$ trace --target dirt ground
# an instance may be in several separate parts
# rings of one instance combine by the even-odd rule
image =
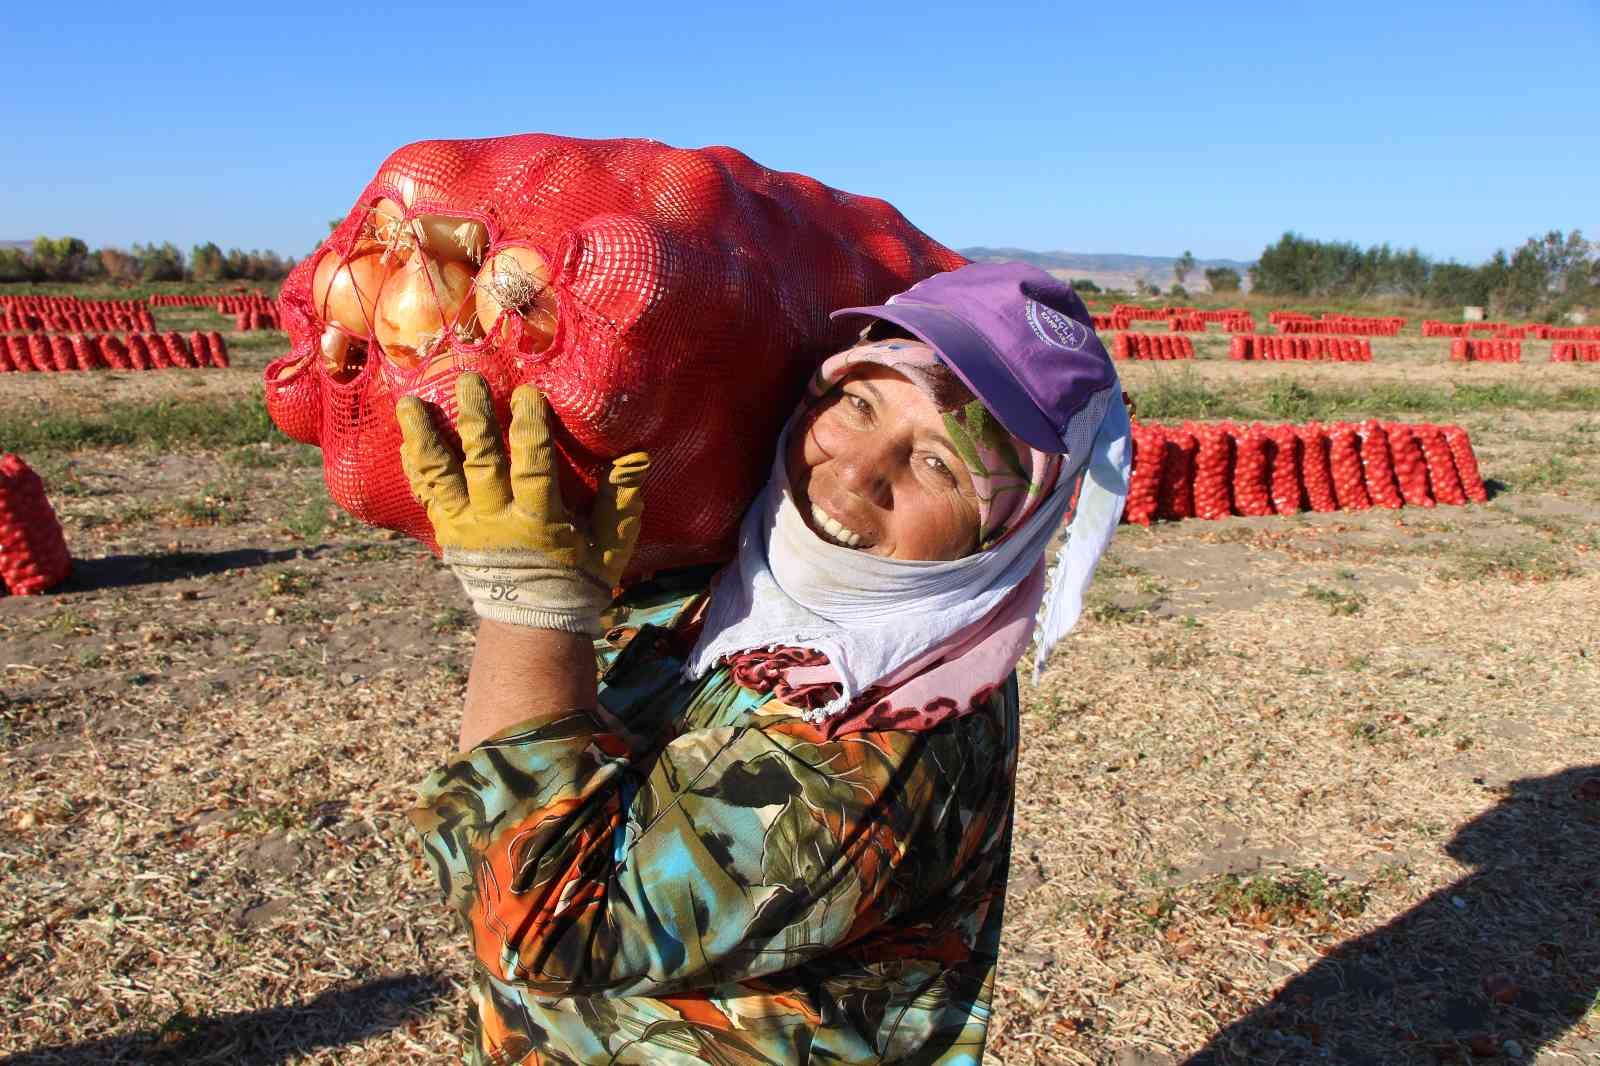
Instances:
[[[1485,506],[1161,524],[1121,531],[1100,572],[1088,615],[1036,685],[1025,685],[1017,834],[989,1062],[1005,1064],[1600,1063],[1600,454],[1600,411],[1521,411],[1463,415],[1496,496]],[[46,478],[78,564],[69,586],[49,596],[0,599],[0,1045],[4,1063],[440,1063],[456,1055],[467,957],[412,843],[404,813],[423,774],[453,749],[472,624],[452,578],[415,544],[359,525],[328,505],[313,449],[271,443],[165,455],[133,446],[25,456]],[[1224,388],[1277,375],[1315,387],[1377,380],[1507,382],[1548,389],[1600,381],[1600,368],[1543,364],[1450,366],[1443,342],[1381,341],[1373,365],[1227,364],[1210,337],[1194,367],[1124,366],[1131,393],[1178,372]],[[91,410],[115,399],[249,394],[274,344],[246,343],[232,371],[0,376],[0,410]]]

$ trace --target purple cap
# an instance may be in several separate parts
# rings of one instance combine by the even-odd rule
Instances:
[[[1042,452],[1075,452],[1088,443],[1105,410],[1110,390],[1120,387],[1113,364],[1093,328],[1092,317],[1071,286],[1035,266],[1009,263],[975,263],[927,278],[880,306],[847,308],[834,311],[831,318],[858,314],[894,322],[929,344],[1009,432]]]

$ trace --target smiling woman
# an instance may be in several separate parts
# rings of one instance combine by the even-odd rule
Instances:
[[[637,537],[646,455],[619,458],[588,524],[565,511],[556,488],[543,398],[526,386],[513,397],[509,457],[502,448],[488,391],[472,374],[459,379],[460,459],[443,446],[420,402],[402,402],[403,463],[450,563],[483,619],[467,692],[460,755],[426,782],[415,820],[448,902],[459,911],[477,957],[471,1063],[977,1062],[987,1031],[1009,850],[1018,711],[1015,668],[1044,606],[1038,663],[1071,626],[1126,496],[1128,423],[1115,373],[1073,291],[1041,271],[1015,265],[977,265],[934,277],[880,307],[841,310],[879,324],[821,366],[773,459],[772,476],[744,519],[737,556],[707,590],[705,574],[663,575],[607,603]],[[1066,522],[1068,540],[1047,597],[1044,555]]]

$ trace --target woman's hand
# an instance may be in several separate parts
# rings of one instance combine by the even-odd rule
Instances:
[[[563,506],[557,482],[545,400],[532,385],[521,386],[512,394],[509,461],[501,445],[490,393],[481,376],[467,372],[457,379],[458,427],[464,459],[458,460],[440,439],[423,404],[414,397],[401,397],[396,412],[403,437],[401,459],[413,493],[425,508],[446,562],[461,580],[478,616],[505,624],[594,635],[600,631],[599,619],[637,544],[642,512],[641,486],[650,463],[641,451],[618,458],[599,490],[591,520],[582,525]]]

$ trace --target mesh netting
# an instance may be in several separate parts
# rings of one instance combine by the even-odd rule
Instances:
[[[48,500],[41,479],[21,458],[13,454],[0,455],[0,589],[16,595],[38,594],[56,586],[68,576],[71,564],[61,525]]]
[[[279,303],[292,351],[265,371],[268,409],[284,433],[322,448],[331,498],[359,519],[431,542],[431,531],[399,468],[394,401],[408,393],[438,405],[454,424],[453,379],[464,370],[478,370],[490,384],[505,429],[510,390],[534,382],[552,403],[565,499],[574,509],[587,508],[609,460],[631,450],[648,449],[653,459],[634,574],[729,557],[741,514],[768,473],[775,438],[820,359],[850,342],[860,323],[830,324],[826,314],[837,307],[874,303],[965,260],[927,237],[881,200],[841,193],[803,175],[770,171],[731,148],[677,149],[646,140],[589,141],[538,134],[482,140],[418,142],[386,159],[342,225],[289,276]],[[387,317],[405,286],[431,300],[438,331],[400,338]],[[547,268],[510,293],[497,269],[513,249],[532,250]]]

